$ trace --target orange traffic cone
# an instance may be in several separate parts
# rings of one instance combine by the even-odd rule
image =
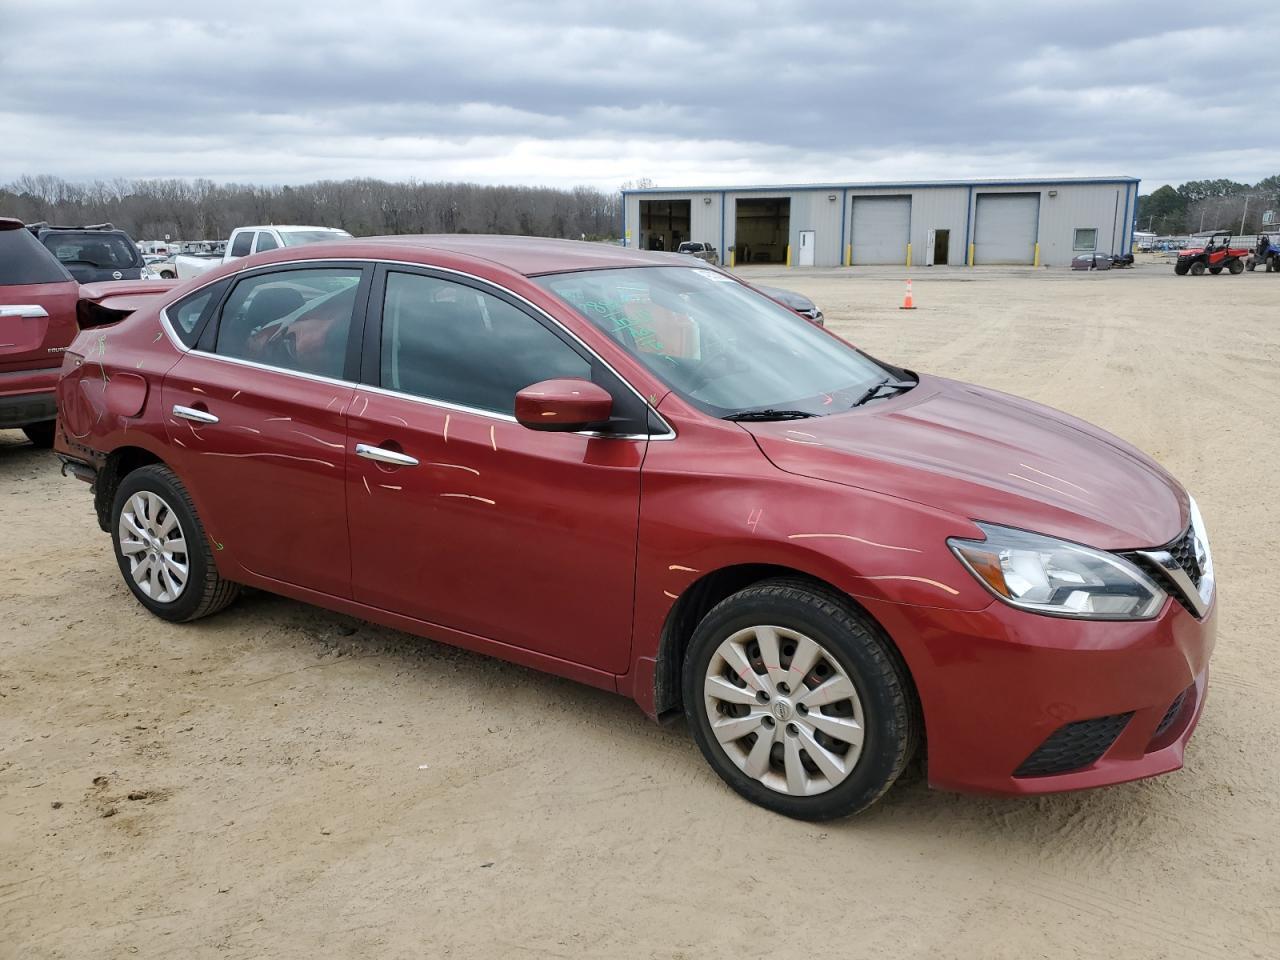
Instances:
[[[906,279],[906,290],[903,303],[900,308],[904,310],[912,310],[916,309],[913,300],[912,287],[912,283],[911,279]]]

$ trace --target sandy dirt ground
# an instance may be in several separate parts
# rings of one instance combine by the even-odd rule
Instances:
[[[0,958],[703,957],[1220,958],[1280,956],[1280,661],[1275,562],[1280,553],[1280,280],[1264,274],[1176,279],[1167,265],[1144,264],[1133,270],[1093,275],[1028,270],[916,270],[916,312],[899,312],[903,271],[752,271],[813,295],[837,329],[868,350],[912,368],[976,381],[1055,405],[1109,428],[1160,459],[1197,495],[1212,534],[1221,587],[1220,633],[1206,709],[1183,771],[1154,781],[1031,801],[959,796],[901,784],[861,818],[818,826],[789,821],[743,803],[708,770],[684,729],[659,729],[625,699],[259,593],[199,625],[173,626],[147,616],[124,588],[82,482],[59,477],[52,455],[31,450],[18,432],[0,432]]]

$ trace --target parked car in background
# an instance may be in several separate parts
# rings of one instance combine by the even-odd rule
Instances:
[[[36,446],[50,446],[54,440],[55,390],[64,351],[78,331],[76,313],[79,284],[45,246],[16,219],[0,218],[0,429],[21,428]]]
[[[757,290],[818,326],[825,326],[825,317],[812,300],[802,294],[781,288],[758,284],[750,284]]]
[[[1130,781],[1177,769],[1202,708],[1215,632],[1216,576],[1197,504],[1166,470],[1120,438],[1043,405],[875,360],[727,274],[662,254],[524,237],[422,236],[371,238],[274,253],[220,269],[105,327],[92,316],[64,359],[56,446],[67,470],[89,483],[123,580],[143,608],[168,621],[191,621],[227,607],[246,584],[631,695],[651,717],[683,714],[709,765],[745,798],[791,817],[819,820],[863,810],[888,790],[924,741],[932,786],[992,793],[1037,794]]]
[[[350,238],[351,234],[344,230],[325,227],[289,225],[240,227],[233,231],[222,254],[179,254],[175,259],[175,267],[178,278],[189,279],[207,272],[220,264],[254,254],[285,247],[292,247],[338,239]]]
[[[714,265],[719,263],[717,251],[715,247],[709,244],[700,242],[687,241],[679,244],[676,253],[689,255]]]
[[[177,279],[177,272],[174,255],[144,255],[146,268],[153,277],[161,279]]]
[[[79,283],[92,283],[116,280],[133,280],[144,279],[145,264],[141,252],[128,233],[108,223],[81,227],[55,226],[43,222],[27,225],[29,229]]]

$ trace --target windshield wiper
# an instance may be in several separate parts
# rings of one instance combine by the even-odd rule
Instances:
[[[765,408],[753,410],[746,410],[728,415],[722,418],[727,421],[738,422],[765,421],[775,421],[816,417],[818,414],[796,409],[782,409]]]
[[[851,408],[861,406],[878,396],[883,390],[890,389],[901,391],[909,390],[916,385],[912,383],[892,380],[886,377],[869,388],[856,400],[851,404]]]

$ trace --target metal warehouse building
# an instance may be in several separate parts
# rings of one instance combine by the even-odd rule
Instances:
[[[1063,266],[1080,252],[1125,253],[1131,250],[1139,180],[1131,177],[1042,180],[991,180],[896,183],[849,183],[747,187],[627,190],[623,192],[625,244],[641,249],[674,251],[682,241],[697,241],[713,245],[725,264],[781,264],[807,266],[894,264],[913,266],[1005,264]]]

